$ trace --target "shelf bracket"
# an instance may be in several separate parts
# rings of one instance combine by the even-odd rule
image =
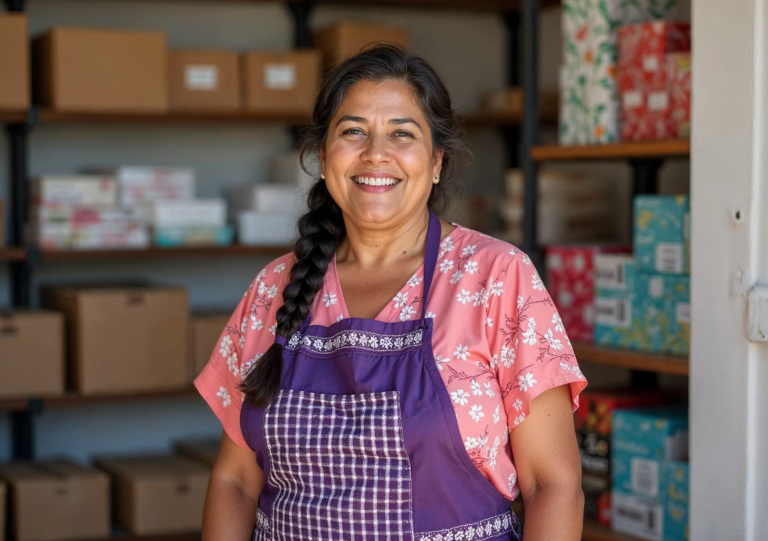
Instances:
[[[658,184],[658,174],[663,162],[661,159],[645,159],[641,160],[630,160],[630,164],[632,168],[633,192],[634,195],[652,194],[657,194]]]
[[[24,12],[25,8],[26,0],[4,0],[6,7],[9,12]]]
[[[23,411],[11,412],[12,438],[12,455],[14,459],[25,460],[31,460],[35,458],[35,430],[34,422],[36,417],[42,412],[43,408],[42,400],[33,398],[29,400],[27,409]]]
[[[288,2],[287,6],[294,20],[294,47],[299,49],[312,47],[312,36],[309,22],[314,6],[314,2]]]
[[[522,16],[523,30],[523,79],[524,95],[522,153],[524,180],[524,218],[523,231],[524,237],[523,248],[534,261],[534,265],[540,263],[540,255],[538,251],[537,228],[538,201],[537,178],[538,174],[537,165],[531,155],[538,138],[539,107],[538,96],[538,87],[539,65],[538,61],[539,43],[539,0],[524,0]]]

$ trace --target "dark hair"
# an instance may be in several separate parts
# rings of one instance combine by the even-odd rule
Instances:
[[[433,68],[422,58],[393,45],[376,45],[346,60],[327,73],[320,88],[309,126],[302,133],[300,152],[302,167],[308,174],[313,175],[311,160],[316,157],[326,141],[330,123],[337,112],[348,90],[361,80],[375,81],[392,80],[402,81],[412,89],[431,129],[433,149],[444,151],[439,185],[433,185],[428,202],[428,207],[438,212],[443,209],[447,201],[444,181],[449,180],[457,170],[459,157],[469,154],[463,139],[463,133],[456,121],[449,94],[444,84]],[[346,232],[341,210],[331,196],[324,180],[318,179],[308,194],[308,212],[301,217],[298,223],[300,237],[293,246],[296,261],[291,270],[290,282],[283,291],[283,305],[278,309],[276,334],[287,339],[298,329],[310,311],[316,294],[321,288],[326,270]],[[273,401],[280,389],[282,366],[282,345],[275,343],[267,351],[246,378],[241,387],[249,403],[256,407],[265,407]]]

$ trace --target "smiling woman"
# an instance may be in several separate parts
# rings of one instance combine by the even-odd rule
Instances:
[[[509,506],[520,495],[526,506],[526,540],[580,540],[583,500],[572,413],[586,384],[561,321],[530,259],[511,245],[438,218],[447,183],[466,151],[445,86],[426,61],[393,46],[377,46],[344,62],[329,73],[318,96],[310,127],[304,133],[302,157],[320,156],[321,176],[308,195],[309,212],[299,220],[300,238],[292,251],[261,270],[223,331],[220,346],[195,384],[226,429],[206,501],[203,539],[310,540],[418,540],[457,539],[522,541],[522,527]]]

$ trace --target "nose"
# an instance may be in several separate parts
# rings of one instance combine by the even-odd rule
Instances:
[[[374,132],[367,138],[361,157],[362,160],[372,164],[388,163],[391,158],[388,146],[389,142],[385,133]]]

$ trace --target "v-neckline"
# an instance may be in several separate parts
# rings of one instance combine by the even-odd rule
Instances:
[[[420,273],[424,275],[425,263],[424,259],[416,270],[401,287],[393,298],[389,300],[379,313],[373,319],[357,317],[352,318],[349,314],[338,274],[336,252],[333,256],[325,276],[332,275],[328,284],[331,290],[329,293],[335,293],[337,302],[330,306],[337,306],[339,314],[335,314],[337,321],[340,315],[344,319],[353,319],[375,321],[389,323],[389,319],[385,320],[381,319],[390,309],[395,298],[406,289],[410,281]],[[448,222],[455,227],[444,237],[441,236],[440,242],[440,246],[460,228],[459,224]],[[424,281],[424,277],[422,277],[421,283],[423,288]]]

